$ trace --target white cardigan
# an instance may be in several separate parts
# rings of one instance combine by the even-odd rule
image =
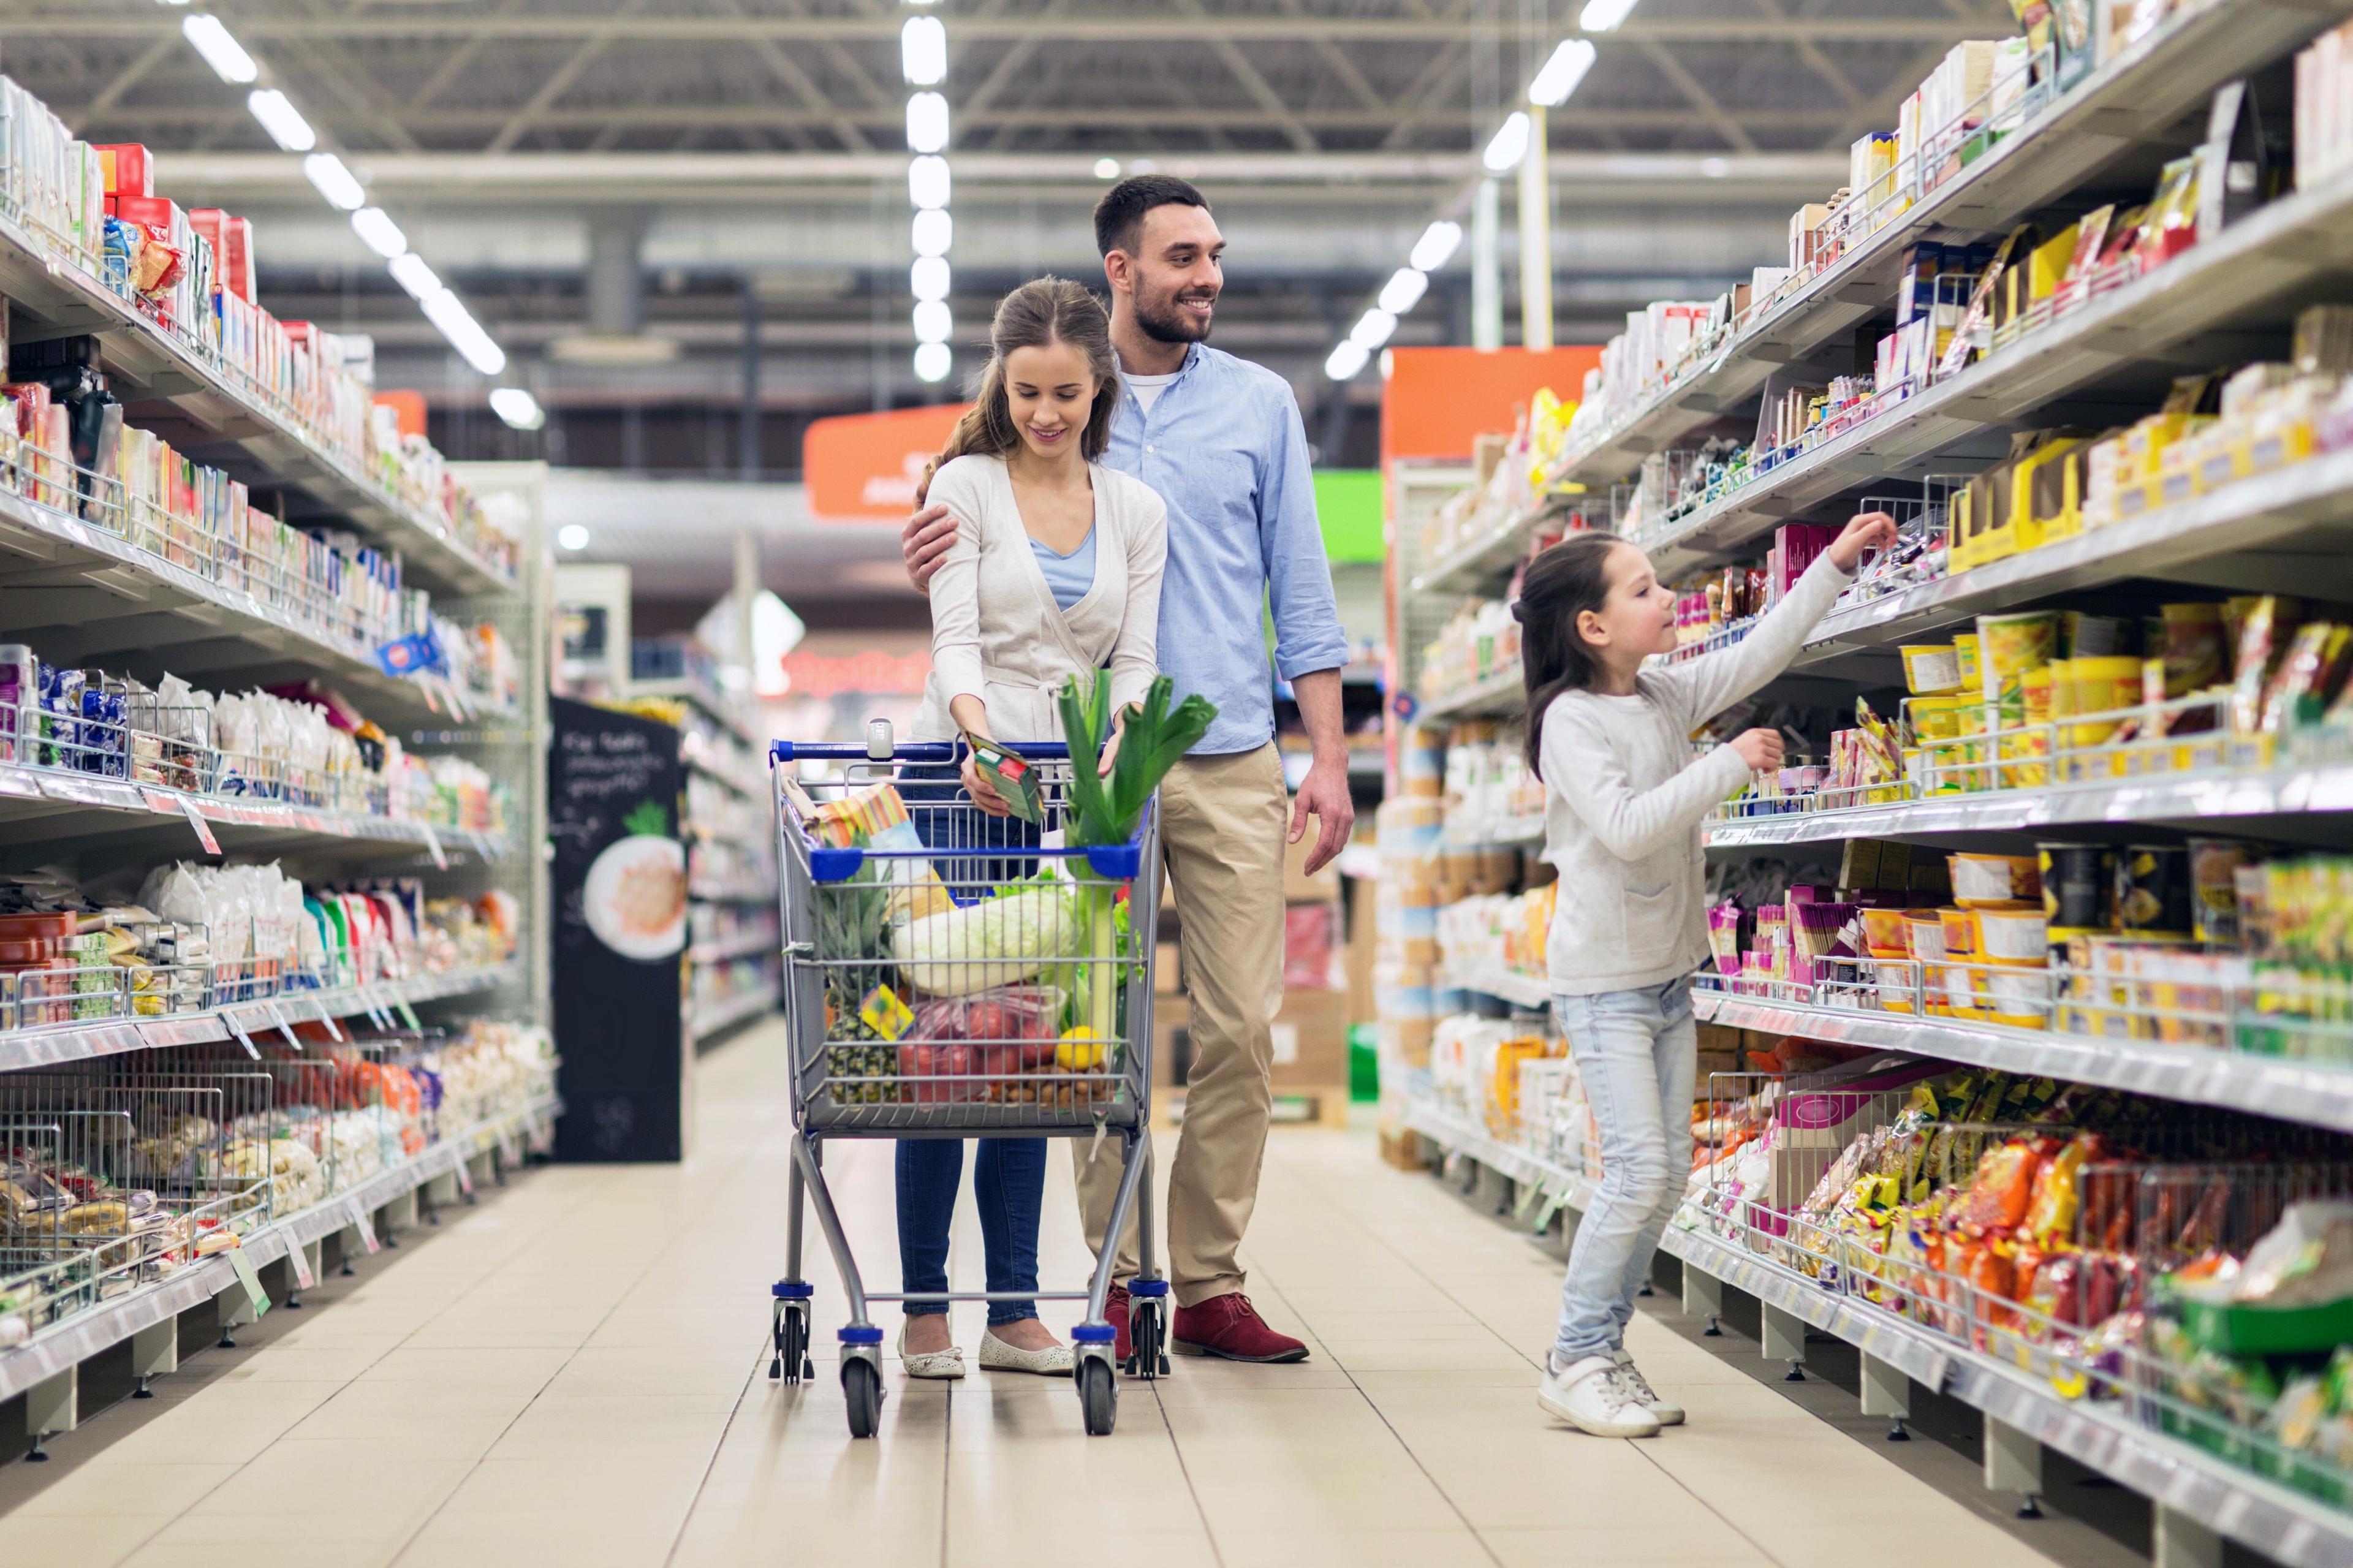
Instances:
[[[974,455],[956,458],[936,472],[927,499],[948,509],[958,523],[956,539],[930,583],[934,665],[913,732],[917,741],[947,741],[960,734],[949,705],[960,694],[982,699],[994,738],[1010,743],[1063,739],[1057,694],[1071,674],[1109,668],[1113,710],[1144,698],[1156,671],[1156,628],[1166,547],[1166,503],[1148,485],[1097,464],[1089,468],[1094,495],[1095,575],[1092,588],[1066,612],[1058,606],[1033,552],[1003,458]]]

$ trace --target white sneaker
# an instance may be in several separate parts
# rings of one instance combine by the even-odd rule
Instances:
[[[1548,1414],[1588,1433],[1607,1437],[1636,1437],[1654,1436],[1660,1431],[1661,1422],[1647,1410],[1620,1379],[1616,1363],[1608,1355],[1587,1356],[1556,1372],[1549,1370],[1538,1391],[1538,1405]]]
[[[961,1349],[952,1344],[945,1351],[910,1353],[906,1347],[906,1326],[902,1323],[897,1347],[906,1375],[915,1379],[953,1380],[965,1378],[966,1371]]]
[[[1050,1376],[1071,1376],[1075,1357],[1070,1346],[1059,1344],[1040,1350],[1025,1350],[997,1337],[992,1328],[985,1332],[979,1347],[979,1364],[985,1369],[1011,1371]]]
[[[1620,1382],[1662,1426],[1683,1424],[1687,1413],[1683,1407],[1658,1394],[1636,1365],[1630,1352],[1620,1347],[1614,1358]]]

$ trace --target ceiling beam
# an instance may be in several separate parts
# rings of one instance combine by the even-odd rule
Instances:
[[[1738,119],[1683,67],[1667,48],[1652,41],[1640,45],[1644,54],[1700,115],[1732,147],[1743,153],[1756,153],[1757,145]]]
[[[736,17],[669,15],[620,17],[554,13],[484,14],[465,5],[405,11],[399,17],[348,14],[317,16],[240,16],[236,29],[249,45],[301,37],[411,43],[427,37],[575,42],[603,37],[669,43],[734,44],[763,36],[786,45],[895,40],[900,22],[882,15]],[[1646,18],[1638,16],[1598,40],[1723,43],[1932,41],[1969,37],[1993,23],[1977,16],[1922,16]],[[1235,41],[1446,43],[1461,36],[1461,22],[1430,16],[1325,16],[1310,14],[1229,14],[1210,10],[1205,22],[1217,35]],[[1141,8],[1134,13],[1117,12],[957,16],[953,27],[963,37],[1018,40],[1048,25],[1056,41],[1202,41],[1204,19]],[[80,5],[0,19],[0,37],[149,38],[178,29],[173,15],[98,14]]]

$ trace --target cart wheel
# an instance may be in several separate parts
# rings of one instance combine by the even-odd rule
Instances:
[[[860,1359],[849,1359],[843,1363],[841,1376],[848,1408],[849,1431],[853,1438],[862,1439],[873,1436],[878,1429],[881,1393],[879,1371],[871,1363]]]
[[[797,1384],[808,1378],[812,1372],[807,1355],[807,1332],[804,1314],[789,1307],[780,1312],[776,1335],[776,1349],[769,1373],[772,1379],[781,1379],[789,1384]]]
[[[1076,1369],[1078,1387],[1082,1401],[1085,1431],[1091,1436],[1104,1436],[1112,1434],[1116,1417],[1117,1392],[1111,1364],[1107,1359],[1090,1357],[1080,1360]]]
[[[1152,1300],[1137,1300],[1131,1309],[1131,1333],[1132,1353],[1124,1370],[1131,1375],[1138,1375],[1148,1381],[1155,1377],[1160,1363],[1163,1342],[1159,1303]]]

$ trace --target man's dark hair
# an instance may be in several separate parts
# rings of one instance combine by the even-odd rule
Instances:
[[[1207,209],[1208,204],[1193,184],[1174,176],[1155,174],[1133,176],[1116,182],[1099,201],[1092,216],[1099,252],[1106,257],[1114,249],[1134,254],[1145,217],[1151,209],[1166,205],[1181,205]]]

